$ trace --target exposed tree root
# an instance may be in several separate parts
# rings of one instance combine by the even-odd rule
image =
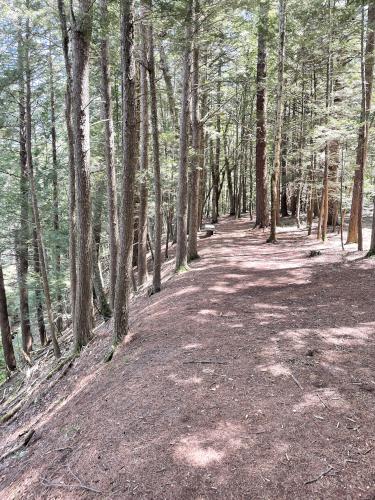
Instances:
[[[27,447],[35,432],[35,430],[34,429],[30,429],[26,434],[21,444],[18,445],[7,452],[0,457],[0,462],[4,460],[15,453],[16,453],[22,449],[22,448]]]
[[[0,419],[0,424],[2,424],[7,422],[16,414],[26,401],[24,400],[26,399],[21,399],[10,411],[3,415]]]
[[[64,370],[63,375],[65,375],[65,374],[72,365],[77,356],[78,356],[77,353],[74,353],[69,356],[60,360],[58,364],[49,372],[45,378],[45,380],[49,380],[52,376],[58,372],[66,365],[67,365],[67,369]]]

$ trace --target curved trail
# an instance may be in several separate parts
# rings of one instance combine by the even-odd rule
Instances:
[[[99,361],[108,342],[108,333],[103,332],[50,395],[43,398],[0,432],[5,436],[14,436],[33,422],[38,438],[23,457],[14,457],[0,471],[0,498],[143,498],[147,499],[352,498],[372,498],[375,494],[375,427],[373,414],[375,399],[375,322],[373,297],[375,268],[372,260],[342,261],[338,237],[333,236],[319,257],[307,258],[310,249],[324,248],[302,231],[283,229],[279,245],[266,245],[263,231],[249,231],[249,222],[224,219],[214,237],[199,241],[201,258],[192,264],[191,271],[171,279],[161,293],[150,298],[141,298],[134,303],[134,338],[117,353],[111,364],[104,365]]]

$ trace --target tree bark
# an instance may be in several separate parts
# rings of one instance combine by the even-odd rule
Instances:
[[[148,208],[148,165],[149,159],[148,155],[149,151],[149,96],[148,73],[148,45],[149,47],[148,39],[149,33],[146,19],[149,13],[147,8],[143,2],[141,5],[141,23],[140,28],[141,32],[140,53],[140,124],[140,194],[139,213],[138,236],[138,282],[140,286],[144,285],[147,281],[148,277],[147,262],[147,238],[148,226],[147,222]]]
[[[110,300],[111,306],[113,309],[114,301],[117,271],[117,263],[119,242],[118,227],[118,214],[117,187],[115,163],[115,148],[113,118],[111,81],[111,75],[108,34],[109,30],[108,0],[101,0],[100,5],[100,12],[102,25],[102,29],[100,45],[101,61],[101,83],[102,105],[102,116],[104,121],[105,133],[105,156],[107,180],[108,214],[109,240],[110,264]]]
[[[51,297],[47,269],[47,263],[45,253],[37,196],[32,157],[32,135],[31,100],[31,86],[30,49],[30,31],[29,18],[26,18],[26,25],[25,52],[26,100],[25,116],[26,122],[26,143],[27,171],[29,179],[33,213],[38,251],[40,272],[42,280],[48,321],[55,357],[59,358],[61,353],[57,338],[57,334],[56,327],[54,322]],[[29,7],[29,2],[26,3],[27,7]]]
[[[152,289],[153,293],[158,293],[161,289],[161,250],[162,228],[162,198],[161,179],[160,156],[159,124],[157,95],[156,82],[156,75],[155,54],[153,26],[151,21],[148,26],[149,56],[149,74],[150,86],[151,108],[152,139],[153,151],[154,186],[155,200],[155,229],[154,249],[153,272],[153,284]],[[152,11],[152,0],[148,0],[148,7],[151,14]]]
[[[198,258],[198,241],[199,219],[199,194],[200,178],[199,157],[201,153],[200,141],[201,137],[200,128],[199,103],[199,58],[200,54],[198,38],[199,36],[199,22],[198,18],[200,10],[199,0],[195,0],[193,17],[194,21],[194,42],[193,53],[191,101],[192,111],[192,143],[193,155],[191,163],[191,180],[190,199],[188,253],[188,260],[190,261]]]
[[[12,371],[16,369],[16,360],[13,347],[12,338],[9,320],[5,287],[4,282],[3,271],[1,263],[0,265],[0,325],[1,331],[2,345],[5,363],[8,370]]]
[[[219,59],[218,66],[218,77],[216,94],[217,98],[217,104],[218,110],[216,120],[216,129],[217,135],[215,147],[215,159],[213,164],[212,177],[212,223],[215,224],[218,222],[219,210],[219,199],[220,195],[219,191],[220,179],[220,164],[221,142],[221,118],[220,114],[221,96],[221,85],[222,63]]]
[[[121,48],[123,115],[123,158],[122,167],[123,171],[121,216],[119,220],[120,226],[120,248],[116,286],[114,314],[114,345],[119,344],[127,334],[129,330],[129,303],[132,286],[132,265],[134,230],[134,204],[135,176],[138,161],[137,146],[136,101],[136,71],[134,53],[134,8],[135,0],[121,0]]]
[[[59,205],[58,169],[56,138],[56,118],[55,101],[54,76],[51,49],[51,45],[49,48],[50,98],[51,130],[52,163],[53,165],[52,177],[53,191],[53,223],[55,242],[55,270],[58,283],[57,297],[57,306],[58,316],[56,320],[56,326],[58,331],[61,332],[63,325],[62,317],[63,313],[62,296],[60,288],[61,268],[60,236]],[[40,325],[40,334],[41,332],[41,323]]]
[[[20,173],[20,197],[21,201],[20,214],[20,229],[16,232],[15,239],[15,246],[17,266],[17,272],[19,292],[20,316],[22,343],[22,349],[27,355],[32,349],[32,337],[30,323],[27,277],[28,273],[28,250],[29,228],[29,188],[27,168],[26,133],[26,118],[24,64],[24,46],[21,34],[19,34],[18,43],[18,62],[19,84],[19,141]]]
[[[89,112],[89,64],[92,23],[92,2],[88,0],[79,0],[76,9],[71,12],[72,50],[73,57],[72,74],[73,79],[72,92],[72,101],[74,141],[74,155],[76,186],[77,227],[76,270],[77,276],[75,310],[74,327],[75,351],[79,351],[88,343],[92,336],[92,237],[91,204],[90,173],[90,135]]]
[[[160,68],[161,68],[165,84],[168,101],[169,110],[172,120],[173,127],[178,131],[178,113],[177,108],[171,76],[166,54],[164,47],[161,42],[159,47],[160,63]]]
[[[271,230],[268,242],[276,243],[277,239],[277,221],[280,208],[279,206],[280,178],[280,165],[281,155],[282,133],[283,109],[283,90],[284,72],[285,50],[285,34],[286,12],[286,0],[279,0],[279,43],[278,66],[278,83],[276,101],[276,116],[275,131],[274,154],[274,170],[272,176],[271,187],[272,191],[271,210]]]
[[[362,62],[361,66],[362,84],[362,99],[361,122],[358,133],[358,141],[356,163],[356,168],[354,176],[352,199],[349,226],[346,244],[358,242],[358,246],[362,248],[362,232],[360,227],[362,218],[363,182],[364,173],[366,168],[368,152],[368,142],[369,114],[371,106],[373,82],[374,60],[375,36],[375,4],[369,2],[368,11],[367,36],[365,50],[364,47],[364,25],[362,28]]]
[[[75,308],[77,281],[76,256],[77,251],[76,218],[75,172],[74,149],[74,135],[73,128],[72,105],[73,100],[72,93],[73,89],[72,76],[72,65],[69,50],[69,38],[66,13],[65,9],[64,0],[57,0],[59,16],[66,75],[65,112],[65,118],[67,131],[69,160],[68,159],[69,169],[69,259],[70,281],[70,294],[71,314],[73,325],[75,317]]]
[[[47,336],[45,324],[44,320],[43,305],[41,285],[41,275],[39,262],[39,258],[37,236],[35,226],[33,229],[33,248],[34,270],[36,277],[35,296],[37,319],[40,341],[42,346],[46,345],[47,340]]]
[[[102,176],[95,186],[95,195],[93,203],[93,281],[94,292],[98,310],[105,321],[111,318],[112,312],[107,300],[104,288],[100,260],[101,232],[102,234],[102,217],[104,201],[105,185],[105,180]]]
[[[179,153],[179,171],[178,186],[177,209],[177,234],[176,257],[176,272],[187,268],[187,225],[188,203],[188,150],[189,142],[188,138],[189,118],[189,94],[191,66],[192,44],[193,27],[191,19],[192,15],[193,0],[188,0],[187,6],[185,44],[183,72],[183,85],[181,101],[180,130]]]
[[[266,87],[267,81],[267,42],[266,38],[268,23],[268,11],[269,9],[268,0],[261,0],[259,14],[258,41],[257,83],[256,114],[256,219],[255,226],[262,228],[267,227],[269,222],[267,203],[267,154],[266,150],[267,140],[267,91]]]

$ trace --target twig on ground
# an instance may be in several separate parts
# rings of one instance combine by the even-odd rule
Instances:
[[[375,448],[371,447],[369,448],[363,452],[362,451],[362,455],[366,455],[371,452],[371,451]]]
[[[67,465],[67,469],[68,471],[75,480],[78,481],[79,486],[84,489],[90,491],[100,494],[104,492],[101,491],[91,487],[84,484],[81,480],[71,469],[69,465]]]
[[[68,447],[64,447],[60,448],[52,449],[44,453],[45,455],[55,452],[69,450],[73,450],[73,448],[69,446]]]
[[[301,390],[302,392],[303,390],[303,388],[299,382],[293,374],[291,373],[290,375],[293,380],[296,384]]]
[[[327,470],[323,471],[320,475],[313,479],[309,480],[304,483],[306,485],[311,484],[319,480],[331,472],[334,469],[331,465]]]
[[[50,481],[45,478],[43,478],[41,482],[43,483],[41,484],[47,487],[66,488],[68,489],[81,488],[85,490],[100,494],[102,494],[102,492],[100,491],[82,484],[69,484],[60,482],[56,482]]]
[[[41,482],[44,486],[48,487],[65,488],[70,489],[79,488],[95,493],[100,494],[104,493],[100,490],[96,489],[83,483],[79,477],[74,473],[68,465],[66,467],[69,473],[78,483],[73,484],[51,481],[44,477]]]
[[[189,361],[186,361],[182,363],[185,364],[214,364],[225,365],[229,363],[223,361],[207,360],[193,360]]]
[[[317,395],[320,400],[322,404],[326,409],[330,410],[331,409],[327,406],[326,402],[325,404],[324,402],[320,396],[320,395],[318,392]]]

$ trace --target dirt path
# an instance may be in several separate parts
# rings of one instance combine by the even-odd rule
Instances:
[[[193,264],[190,272],[173,278],[159,295],[137,301],[132,317],[143,316],[132,324],[135,336],[107,366],[100,362],[109,337],[104,331],[55,389],[1,430],[2,447],[9,447],[22,429],[35,428],[35,437],[23,456],[15,456],[0,464],[0,498],[63,498],[228,499],[375,498],[375,350],[374,261],[342,259],[337,235],[327,244],[320,257],[308,258],[309,250],[323,247],[296,230],[282,232],[279,245],[266,245],[261,231],[249,231],[247,222],[225,220],[214,237],[200,242],[201,259]],[[99,362],[92,368],[93,358]]]

